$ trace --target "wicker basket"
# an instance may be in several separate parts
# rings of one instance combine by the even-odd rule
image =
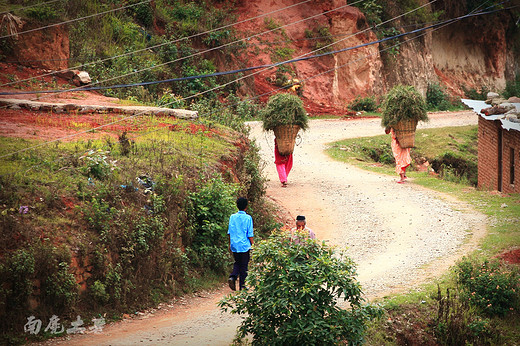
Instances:
[[[300,125],[280,125],[273,129],[276,139],[279,153],[284,156],[292,154],[294,150],[295,142],[296,137],[300,129]]]
[[[417,120],[404,120],[406,121],[401,121],[392,127],[394,128],[395,134],[401,148],[413,148],[415,139],[415,133],[417,125]]]

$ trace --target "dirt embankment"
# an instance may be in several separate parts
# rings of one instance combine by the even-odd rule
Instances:
[[[316,59],[285,65],[287,78],[306,80],[303,85],[303,95],[311,106],[343,108],[357,96],[380,95],[397,83],[413,85],[424,94],[429,83],[438,82],[455,95],[464,95],[463,88],[480,90],[482,86],[496,90],[503,90],[506,80],[512,80],[520,67],[520,58],[514,49],[514,40],[518,39],[510,28],[513,24],[509,14],[501,12],[495,15],[477,17],[427,31],[416,36],[403,38],[399,47],[380,53],[395,42],[383,46],[376,44]],[[252,40],[244,60],[248,66],[265,64],[285,60],[309,53],[325,43],[315,39],[312,34],[324,28],[335,42],[329,49],[338,50],[363,44],[377,40],[376,34],[370,30],[364,14],[354,7],[350,6],[335,10],[345,4],[339,1],[314,1],[271,14],[264,18],[242,24],[237,27],[245,36],[279,26],[294,23],[283,28],[284,34],[279,30]],[[269,0],[241,1],[237,9],[240,20],[268,13],[294,4],[288,1],[274,2]],[[276,70],[272,69],[256,76],[247,91],[262,94],[275,89]],[[447,19],[466,14],[466,9],[454,10],[460,4],[450,2],[438,8],[427,8],[427,12],[443,10]],[[391,21],[387,25],[397,27],[400,34],[410,30],[408,16],[413,18],[413,14]],[[391,1],[389,7],[395,10],[393,17],[401,16],[404,11]],[[287,54],[283,57],[277,56],[281,49]]]

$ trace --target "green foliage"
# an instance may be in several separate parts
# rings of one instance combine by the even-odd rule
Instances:
[[[437,303],[437,315],[434,322],[434,333],[437,340],[441,345],[465,345],[469,344],[484,345],[490,345],[499,343],[500,337],[493,322],[488,319],[480,317],[469,304],[468,300],[461,296],[458,290],[447,288],[445,297],[442,295],[440,286],[438,286]]]
[[[153,26],[153,19],[154,15],[152,7],[150,3],[144,3],[139,5],[131,7],[127,10],[132,14],[136,21],[149,28]],[[135,4],[142,1],[138,0],[131,0],[128,4]]]
[[[458,283],[462,286],[463,298],[468,300],[470,304],[478,308],[487,315],[492,316],[497,315],[504,316],[520,307],[520,277],[518,269],[508,268],[498,260],[486,260],[482,263],[471,259],[465,258],[457,265]]]
[[[279,62],[289,60],[291,59],[293,54],[294,54],[295,49],[288,47],[280,47],[274,49],[272,54],[271,55],[271,60],[274,62]]]
[[[514,81],[506,81],[506,86],[502,94],[505,98],[509,98],[514,96],[516,97],[520,97],[520,75],[518,75]]]
[[[451,151],[447,151],[436,157],[431,162],[431,167],[444,179],[450,181],[468,184],[475,186],[477,185],[478,175],[478,166],[476,161],[466,155],[458,154]]]
[[[218,123],[229,127],[235,130],[243,133],[247,133],[246,127],[244,125],[244,120],[235,112],[231,109],[234,106],[226,107],[222,103],[215,99],[211,99],[203,98],[192,104],[191,109],[197,111],[201,119],[213,121]]]
[[[298,125],[305,131],[308,127],[308,117],[301,99],[296,95],[285,93],[280,93],[270,97],[265,109],[262,111],[263,125],[264,130],[272,130],[276,127],[282,125]]]
[[[55,21],[63,15],[63,12],[53,4],[48,5],[42,5],[29,8],[24,10],[24,15],[32,19],[34,19],[40,22],[46,23],[48,22]]]
[[[269,30],[273,30],[278,29],[281,25],[272,18],[271,17],[268,17],[264,18],[264,23],[267,29]]]
[[[426,95],[426,99],[427,105],[429,110],[435,110],[444,111],[450,109],[451,103],[449,97],[446,93],[444,88],[440,84],[436,83],[428,83]]]
[[[208,267],[217,272],[223,272],[227,259],[227,228],[230,215],[235,212],[235,198],[238,186],[225,183],[220,177],[216,176],[208,180],[197,190],[188,195],[188,202],[187,209],[189,224],[190,222],[191,246],[193,252],[190,253],[192,261],[202,267]]]
[[[247,100],[242,100],[237,96],[232,93],[228,95],[226,101],[229,108],[241,119],[245,121],[251,120],[258,116],[259,110],[259,106],[251,100],[245,99]]]
[[[47,276],[42,284],[45,288],[45,299],[52,305],[56,312],[65,311],[73,306],[78,297],[78,289],[74,275],[70,272],[68,263],[64,262],[57,262],[57,260],[53,266],[45,266],[49,263],[40,264],[48,269],[54,269],[51,275]]]
[[[375,0],[367,0],[355,5],[364,13],[370,27],[382,23],[383,10],[383,6],[379,2],[381,1]]]
[[[383,104],[382,121],[381,123],[383,127],[392,126],[403,120],[409,120],[411,119],[419,121],[427,121],[428,119],[426,108],[426,103],[424,99],[416,90],[413,86],[397,85],[390,90],[386,96]]]
[[[378,307],[364,304],[360,285],[355,279],[355,264],[342,253],[337,253],[324,243],[306,238],[304,234],[300,234],[298,242],[283,233],[274,233],[268,240],[257,243],[253,253],[252,264],[248,279],[249,290],[244,290],[237,294],[228,296],[219,303],[223,310],[245,316],[236,336],[241,339],[249,333],[253,335],[253,345],[327,345],[345,341],[352,345],[360,344],[363,340],[363,334],[366,327],[366,322],[380,315],[381,311]],[[339,307],[338,300],[348,301],[348,308]]]
[[[109,151],[104,151],[100,149],[96,150],[90,150],[85,154],[78,159],[84,160],[84,164],[83,171],[86,176],[96,178],[102,180],[106,179],[110,176],[111,172],[117,168],[116,161],[110,160],[108,158]]]
[[[33,288],[32,278],[34,277],[36,263],[32,251],[24,249],[19,249],[11,255],[5,263],[0,265],[0,316],[5,315],[10,312],[22,310],[26,307],[28,297],[32,294]]]
[[[101,60],[106,60],[89,66],[89,73],[94,81],[108,80],[104,85],[117,84],[126,84],[211,73],[216,71],[213,61],[199,56],[186,57],[197,52],[201,44],[213,47],[235,40],[235,30],[231,28],[211,32],[195,43],[183,40],[173,43],[176,39],[203,32],[225,25],[233,21],[234,17],[229,9],[232,3],[226,3],[218,8],[207,2],[182,2],[170,0],[158,0],[153,4],[147,3],[129,8],[123,12],[111,13],[98,18],[93,18],[78,22],[70,28],[71,58],[78,64]],[[168,87],[174,95],[185,97],[214,88],[217,84],[217,78],[207,78],[179,82],[169,86],[162,84],[130,88],[108,89],[104,91],[105,95],[123,98],[131,98],[146,103],[154,103],[158,99],[153,95],[164,95]],[[66,4],[67,12],[75,15],[86,15],[110,9],[111,5],[104,2],[74,2]],[[237,53],[239,46],[234,45],[218,51],[226,60],[230,53]],[[206,94],[210,97],[215,97],[218,93],[211,91]],[[139,2],[139,0],[131,0],[130,4]],[[169,107],[184,107],[180,104]],[[138,50],[136,54],[125,54]],[[228,77],[218,77],[222,81]],[[232,89],[236,86],[232,85],[227,89]],[[119,56],[113,59],[105,58]],[[153,46],[157,48],[146,49]]]
[[[363,97],[359,96],[355,96],[357,97],[348,105],[349,109],[353,110],[354,111],[359,111],[374,112],[377,110],[378,106],[374,97],[372,96]]]
[[[110,204],[102,199],[93,197],[90,202],[86,202],[83,211],[85,218],[89,225],[93,229],[99,232],[100,235],[105,235],[107,230],[111,227],[109,223],[117,213],[117,210],[109,205]]]
[[[92,286],[90,288],[90,293],[96,302],[101,305],[108,303],[110,296],[107,292],[106,287],[101,281],[97,280],[96,280]]]
[[[321,50],[321,53],[331,51],[332,49],[331,45],[335,42],[332,36],[328,27],[326,26],[319,26],[311,30],[306,29],[304,34],[306,38],[313,40],[313,44],[312,49],[315,50]]]
[[[491,90],[486,86],[482,86],[479,91],[473,88],[469,89],[468,89],[464,86],[461,87],[465,94],[466,98],[476,100],[486,100],[487,98],[487,93]]]

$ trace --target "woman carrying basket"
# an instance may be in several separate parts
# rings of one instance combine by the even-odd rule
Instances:
[[[426,104],[425,100],[419,92],[412,86],[396,85],[388,93],[383,103],[383,108],[381,124],[385,129],[386,134],[391,133],[392,139],[391,146],[396,165],[396,172],[400,177],[397,183],[404,183],[406,178],[406,169],[411,163],[410,151],[415,142],[415,134],[418,121],[428,121],[428,116],[426,110]]]
[[[275,147],[274,151],[275,157],[275,163],[276,167],[282,187],[287,187],[287,180],[288,176],[293,164],[293,157],[292,153],[288,155],[281,155],[279,152],[277,142],[275,137]]]
[[[393,155],[395,159],[396,165],[396,173],[400,176],[400,180],[397,181],[397,183],[404,183],[407,177],[406,172],[407,167],[411,164],[411,156],[410,154],[411,148],[402,148],[399,143],[396,137],[394,129],[391,127],[385,127],[385,133],[388,134],[390,133],[392,138],[391,145]]]

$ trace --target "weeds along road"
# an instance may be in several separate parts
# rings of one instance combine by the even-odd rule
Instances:
[[[341,248],[347,247],[347,253],[358,265],[358,277],[368,298],[372,298],[404,290],[441,274],[465,253],[478,246],[478,241],[485,233],[485,217],[463,203],[445,195],[427,190],[413,184],[395,184],[396,178],[368,172],[333,160],[324,153],[328,143],[341,139],[383,134],[379,119],[361,119],[357,120],[313,120],[300,145],[295,148],[293,169],[289,176],[287,189],[280,186],[274,164],[273,135],[263,133],[259,122],[250,123],[251,135],[261,147],[261,154],[266,163],[265,172],[269,180],[266,194],[294,217],[299,214],[306,215],[308,226],[316,231],[317,237]],[[240,321],[239,317],[220,313],[215,303],[231,291],[223,286],[219,290],[196,297],[183,299],[168,309],[106,326],[101,334],[91,334],[47,342],[48,344],[99,345],[230,345]],[[429,124],[420,124],[418,128],[431,127],[462,126],[477,123],[477,116],[472,112],[432,114]]]

